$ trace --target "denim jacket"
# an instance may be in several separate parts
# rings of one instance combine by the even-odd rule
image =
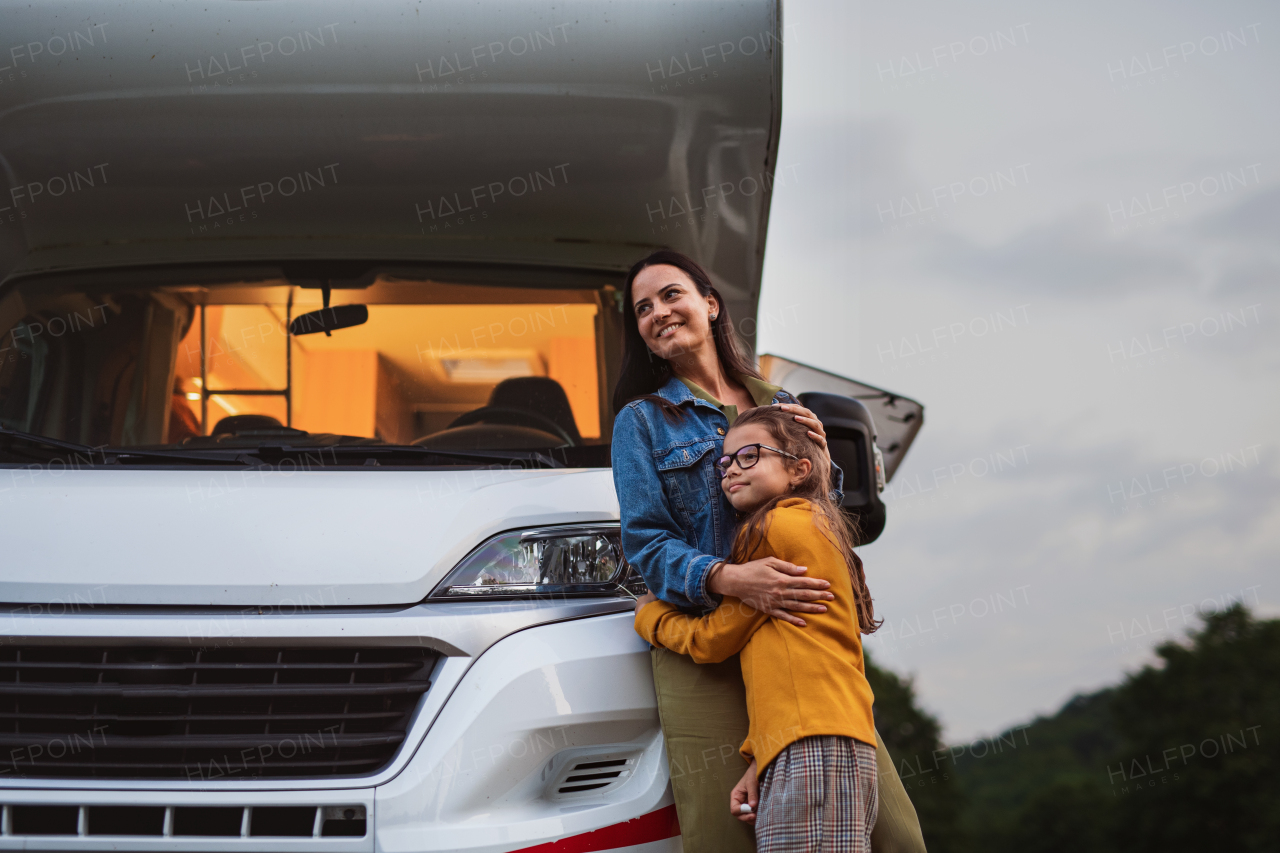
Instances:
[[[702,610],[716,607],[719,597],[708,594],[706,583],[708,570],[730,552],[736,525],[735,510],[723,494],[713,463],[723,454],[723,440],[729,424],[725,415],[711,403],[695,397],[682,382],[672,376],[656,394],[681,407],[683,416],[677,423],[667,420],[652,401],[634,400],[616,416],[612,439],[612,470],[620,507],[623,552],[656,597],[679,607]],[[799,403],[791,394],[781,390],[772,398],[774,403]],[[836,491],[842,486],[842,472],[833,465]]]

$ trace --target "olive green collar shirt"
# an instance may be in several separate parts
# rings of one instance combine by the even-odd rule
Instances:
[[[742,376],[737,378],[758,407],[771,405],[776,394],[781,390],[781,386],[772,385],[754,377]],[[718,400],[691,380],[677,376],[676,378],[683,383],[696,398],[704,400],[722,411],[726,416],[729,426],[733,425],[738,416],[738,407],[734,405],[727,405]]]

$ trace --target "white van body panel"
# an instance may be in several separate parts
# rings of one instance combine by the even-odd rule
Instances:
[[[377,791],[378,849],[390,853],[457,850],[505,851],[621,823],[673,804],[667,785],[666,759],[654,695],[648,647],[634,632],[630,612],[540,627],[514,635],[496,645],[467,672],[406,769]],[[582,762],[622,755],[631,761],[620,784],[597,791],[556,793],[566,762]]]
[[[618,505],[609,470],[296,471],[291,469],[214,471],[182,470],[62,471],[18,468],[0,471],[0,497],[5,529],[23,534],[7,536],[0,602],[39,605],[53,613],[81,611],[105,605],[258,606],[289,614],[327,607],[411,604],[422,600],[467,553],[496,532],[539,525],[618,520]],[[214,532],[229,548],[201,548],[201,540]]]

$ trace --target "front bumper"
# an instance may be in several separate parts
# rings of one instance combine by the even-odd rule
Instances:
[[[621,825],[607,837],[664,850],[679,842],[651,816],[670,812],[671,799],[646,645],[634,634],[629,601],[584,599],[575,601],[434,604],[384,611],[318,612],[293,616],[198,612],[94,612],[55,617],[18,616],[5,640],[27,644],[113,644],[250,642],[262,645],[422,645],[442,653],[431,687],[418,706],[401,749],[390,764],[372,776],[289,780],[240,777],[186,781],[0,778],[0,804],[12,807],[54,805],[83,807],[156,806],[171,812],[190,806],[364,808],[369,828],[363,837],[320,837],[318,816],[313,837],[178,838],[170,833],[170,816],[161,835],[95,835],[82,817],[76,835],[34,836],[19,834],[7,818],[0,827],[0,849],[85,850],[312,850],[355,851],[518,850]]]

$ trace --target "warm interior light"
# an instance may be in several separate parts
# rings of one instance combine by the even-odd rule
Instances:
[[[201,322],[193,323],[178,349],[176,371],[193,405],[207,388],[273,390],[292,387],[291,413],[283,396],[217,394],[207,420],[213,424],[221,414],[264,414],[308,432],[376,437],[401,444],[447,428],[461,413],[484,407],[496,385],[507,378],[541,376],[555,380],[565,391],[579,432],[588,439],[600,437],[599,371],[596,334],[596,305],[572,303],[476,303],[370,304],[368,323],[326,336],[315,335],[293,341],[290,361],[284,327],[287,291],[282,288],[259,303],[238,302],[204,307],[206,340],[201,348]],[[293,309],[319,307],[320,294],[303,288]]]
[[[449,381],[464,383],[496,383],[509,378],[543,375],[541,361],[536,352],[531,352],[526,356],[441,358],[440,364]]]

